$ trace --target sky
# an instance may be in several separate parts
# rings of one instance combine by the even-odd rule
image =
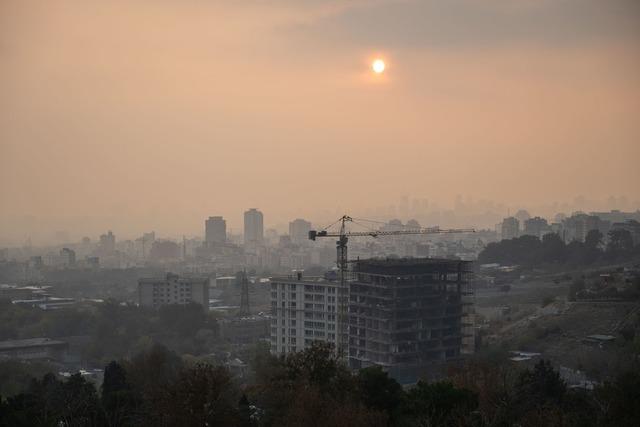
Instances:
[[[223,214],[231,228],[240,229],[244,209],[261,208],[268,226],[299,217],[314,219],[391,203],[405,194],[451,205],[457,194],[498,201],[515,208],[573,199],[577,195],[600,200],[612,195],[640,201],[640,2],[633,0],[379,0],[357,1],[290,0],[267,1],[159,0],[0,0],[0,244],[19,244],[29,237],[44,241],[56,230],[96,236],[108,229],[124,237],[151,230],[170,235],[201,233],[204,217]],[[369,65],[378,56],[388,64],[385,73],[374,76]]]

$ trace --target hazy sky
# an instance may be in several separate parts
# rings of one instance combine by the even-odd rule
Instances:
[[[0,241],[22,241],[36,228],[96,234],[109,228],[122,235],[154,229],[162,233],[196,233],[207,215],[224,215],[231,227],[239,228],[244,207],[260,207],[268,224],[339,209],[347,212],[396,201],[402,193],[450,204],[456,194],[499,200],[515,206],[566,200],[580,194],[595,199],[617,194],[640,200],[640,0],[519,0],[373,1],[55,0],[0,0]],[[384,57],[389,69],[381,76],[372,76],[369,67],[373,57]]]

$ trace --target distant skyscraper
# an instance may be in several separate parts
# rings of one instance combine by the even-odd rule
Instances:
[[[60,254],[62,258],[63,265],[70,267],[75,266],[76,262],[76,254],[74,250],[65,247],[60,250]]]
[[[562,237],[565,242],[577,241],[584,242],[585,238],[589,231],[594,230],[599,230],[602,234],[607,235],[611,225],[609,221],[603,221],[597,216],[593,215],[589,215],[579,212],[580,213],[575,213],[570,217],[566,218],[562,223]]]
[[[546,234],[550,232],[551,230],[545,218],[537,217],[530,218],[524,221],[524,228],[523,235],[529,235],[541,238]]]
[[[308,241],[308,235],[311,228],[311,223],[303,219],[298,218],[293,221],[289,223],[289,234],[292,242],[296,244],[302,244]]]
[[[263,242],[264,233],[263,218],[263,214],[255,208],[252,208],[244,213],[244,244],[257,244]]]
[[[112,254],[115,250],[115,236],[110,229],[107,234],[100,235],[100,252],[103,254]]]
[[[508,239],[512,239],[518,237],[519,233],[519,221],[514,217],[508,217],[503,220],[501,228],[501,235],[503,240]]]
[[[531,218],[529,212],[523,209],[520,209],[514,216],[519,222],[519,226],[524,227],[524,222],[529,219]]]
[[[148,233],[143,233],[143,235],[141,239],[140,239],[142,254],[143,258],[146,258],[148,256],[155,241],[155,232],[153,231]]]
[[[220,216],[213,216],[205,221],[205,242],[207,246],[212,246],[216,244],[225,243],[226,241],[226,221]]]

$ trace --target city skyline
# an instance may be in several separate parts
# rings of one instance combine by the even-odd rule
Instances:
[[[463,226],[481,229],[494,229],[505,218],[512,216],[519,210],[525,210],[533,216],[540,216],[553,222],[555,214],[571,215],[576,212],[607,212],[613,210],[632,212],[640,210],[640,201],[634,202],[623,196],[617,198],[612,196],[600,201],[587,199],[581,196],[575,197],[573,201],[560,203],[556,202],[541,206],[509,206],[489,200],[475,200],[469,196],[465,198],[458,196],[450,205],[442,205],[424,198],[412,198],[404,196],[395,203],[365,209],[361,212],[349,212],[356,216],[385,221],[396,219],[405,221],[423,218],[422,226]],[[38,227],[33,225],[37,218],[32,218],[30,234],[19,230],[13,230],[19,237],[9,238],[5,235],[0,235],[0,245],[11,246],[23,246],[28,240],[35,244],[59,244],[77,241],[86,236],[93,237],[96,241],[100,235],[109,230],[113,230],[126,240],[137,239],[146,232],[153,230],[165,238],[180,240],[184,236],[206,240],[206,218],[221,219],[226,225],[226,233],[230,236],[243,236],[243,210],[235,214],[223,215],[218,212],[210,213],[179,225],[176,229],[168,228],[157,222],[147,224],[140,222],[129,227],[115,227],[119,220],[117,217],[105,219],[98,218],[83,229],[79,229],[82,218],[71,218],[66,222],[71,226],[68,230],[61,226],[51,228],[44,224],[40,224],[40,233]],[[325,211],[322,215],[311,213],[307,216],[285,216],[274,219],[270,212],[266,212],[264,223],[264,230],[274,230],[285,235],[290,228],[290,222],[299,219],[309,220],[315,228],[324,228],[344,213],[337,209],[332,212]],[[428,203],[426,208],[419,204],[423,202]],[[60,234],[70,237],[61,238]]]
[[[9,0],[0,4],[0,65],[2,69],[0,109],[0,239],[15,242],[76,228],[85,234],[113,228],[120,234],[133,234],[135,230],[156,229],[165,234],[195,233],[203,216],[220,215],[230,218],[230,229],[241,226],[235,218],[248,206],[260,206],[268,224],[285,224],[293,218],[325,219],[396,203],[399,194],[413,194],[449,207],[456,194],[471,194],[476,199],[503,201],[505,208],[528,208],[583,195],[600,200],[623,194],[634,204],[640,197],[638,100],[640,96],[640,56],[638,47],[640,7],[633,0],[591,0],[504,2],[419,2],[415,1],[335,2],[144,2],[109,4],[93,1],[40,2]],[[384,58],[384,74],[371,73],[373,59]]]

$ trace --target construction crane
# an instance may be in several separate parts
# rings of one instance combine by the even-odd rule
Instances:
[[[310,230],[308,236],[310,240],[314,241],[318,238],[339,238],[336,242],[337,254],[337,265],[339,277],[339,290],[337,296],[338,307],[337,336],[337,352],[339,357],[344,357],[344,350],[346,346],[345,339],[347,334],[345,330],[346,308],[348,304],[346,292],[346,279],[348,259],[347,254],[347,245],[349,237],[371,237],[409,235],[471,233],[476,231],[472,228],[464,229],[442,229],[438,227],[419,228],[400,230],[376,230],[372,229],[365,231],[346,231],[346,223],[350,222],[358,224],[353,218],[347,215],[343,215],[340,219],[321,230]],[[340,227],[338,231],[328,231],[327,229],[339,223]],[[368,220],[359,220],[361,221],[376,222]]]

